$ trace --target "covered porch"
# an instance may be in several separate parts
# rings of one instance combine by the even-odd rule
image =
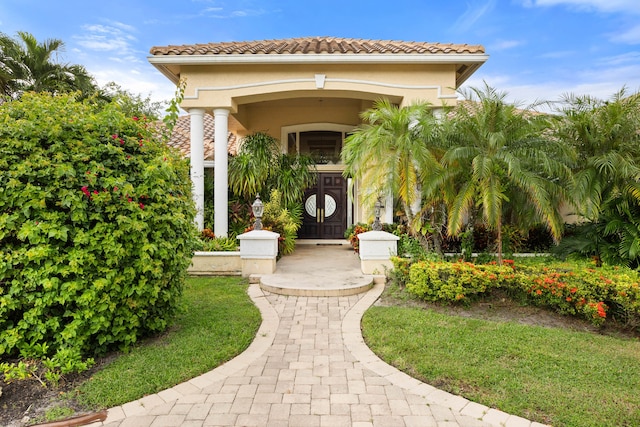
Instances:
[[[181,107],[190,113],[190,153],[194,200],[198,210],[197,223],[202,230],[204,222],[204,139],[205,115],[210,114],[214,120],[214,174],[215,234],[222,237],[228,235],[228,143],[230,135],[238,139],[255,132],[265,132],[280,140],[282,152],[314,155],[319,176],[317,187],[307,190],[304,201],[305,223],[301,232],[303,237],[319,239],[336,239],[352,223],[366,220],[370,212],[359,201],[357,181],[350,183],[342,174],[344,167],[340,161],[340,151],[345,137],[361,124],[360,113],[371,107],[374,101],[385,98],[400,106],[419,101],[429,101],[435,110],[456,104],[456,89],[487,59],[482,46],[328,38],[304,38],[268,41],[215,43],[152,48],[149,61],[175,83],[186,80],[186,87]],[[393,222],[393,208],[383,211],[384,222]],[[388,194],[385,206],[392,207],[394,202]]]

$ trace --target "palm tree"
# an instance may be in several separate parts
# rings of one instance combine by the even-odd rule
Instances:
[[[377,199],[390,194],[400,201],[412,233],[419,236],[418,227],[412,206],[420,201],[419,185],[423,176],[433,165],[437,164],[437,159],[425,141],[434,129],[436,122],[429,103],[420,103],[400,108],[387,100],[381,100],[374,103],[372,108],[361,113],[362,125],[346,139],[342,152],[342,159],[346,166],[344,174],[359,180],[361,184],[363,205],[372,207]]]
[[[62,64],[55,61],[57,53],[63,50],[64,44],[60,39],[48,39],[43,42],[38,42],[32,34],[25,32],[18,32],[16,40],[0,33],[0,84],[5,95],[15,97],[26,91],[60,93],[80,90],[84,97],[97,91],[92,77],[83,66]]]
[[[572,190],[575,197],[580,215],[590,220],[597,220],[603,204],[621,195],[640,201],[640,135],[637,130],[640,123],[640,93],[629,97],[623,88],[607,101],[588,96],[579,97],[572,95],[566,95],[563,100],[563,106],[559,109],[562,116],[557,122],[554,129],[558,138],[574,147],[579,155],[575,166],[575,185]]]
[[[593,255],[613,263],[638,263],[640,258],[640,135],[637,130],[640,123],[640,93],[629,96],[624,88],[605,101],[589,96],[566,95],[559,110],[561,114],[554,127],[555,135],[577,151],[578,157],[574,166],[575,180],[571,191],[577,212],[586,222],[572,239],[567,239],[567,245],[574,247],[577,241],[593,242],[593,232],[597,233],[598,245],[586,244],[581,252]],[[582,232],[591,234],[588,240],[583,239]]]
[[[467,101],[461,103],[447,119],[445,141],[447,148],[438,166],[424,181],[425,191],[430,196],[440,191],[448,206],[448,234],[454,236],[460,235],[466,223],[475,219],[476,213],[481,215],[488,228],[496,232],[496,243],[499,263],[502,263],[502,238],[503,216],[508,208],[531,212],[536,220],[547,225],[555,239],[560,239],[563,225],[559,202],[562,198],[563,192],[558,180],[569,175],[563,159],[567,153],[560,144],[543,137],[542,131],[546,122],[545,116],[516,108],[505,101],[507,94],[496,90],[485,84],[483,89],[474,88],[462,92]],[[508,204],[516,201],[522,205],[518,206]]]
[[[24,65],[21,61],[21,49],[18,43],[13,39],[0,32],[0,89],[3,95],[10,97],[18,91],[18,84],[23,75],[27,72]]]

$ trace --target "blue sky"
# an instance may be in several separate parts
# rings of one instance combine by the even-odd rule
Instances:
[[[325,0],[321,2],[295,0],[104,0],[100,1],[0,0],[0,32],[14,37],[17,30],[31,32],[39,40],[58,38],[66,43],[61,62],[84,65],[101,85],[113,80],[126,89],[159,100],[169,100],[175,91],[173,85],[147,62],[151,46],[314,36],[328,36],[373,39],[482,44],[491,58],[468,80],[467,85],[478,86],[484,81],[499,90],[509,92],[509,100],[527,103],[537,100],[557,100],[564,93],[588,94],[605,99],[624,86],[631,91],[640,90],[640,0],[401,0],[393,1]]]

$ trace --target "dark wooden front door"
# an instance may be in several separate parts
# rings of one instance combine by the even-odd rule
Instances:
[[[346,215],[347,201],[346,196],[347,186],[345,178],[339,173],[319,173],[316,186],[308,189],[305,193],[303,211],[303,224],[299,234],[299,238],[316,239],[344,239],[344,233],[346,229]]]

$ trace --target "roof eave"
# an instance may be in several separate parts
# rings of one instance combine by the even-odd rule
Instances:
[[[329,54],[284,54],[220,55],[153,55],[148,58],[149,62],[153,64],[206,65],[221,64],[301,64],[315,63],[356,64],[370,64],[393,63],[403,64],[408,63],[422,64],[427,63],[484,63],[490,57],[485,54],[461,53],[447,53],[445,54],[342,54],[337,55]]]
[[[479,67],[488,60],[489,56],[483,53],[449,53],[445,54],[341,54],[337,55],[327,54],[279,54],[225,55],[155,55],[148,57],[148,61],[173,82],[177,84],[180,77],[170,70],[168,66],[197,65],[236,65],[259,64],[467,64],[468,71],[461,75],[463,78],[459,85],[465,80]]]

